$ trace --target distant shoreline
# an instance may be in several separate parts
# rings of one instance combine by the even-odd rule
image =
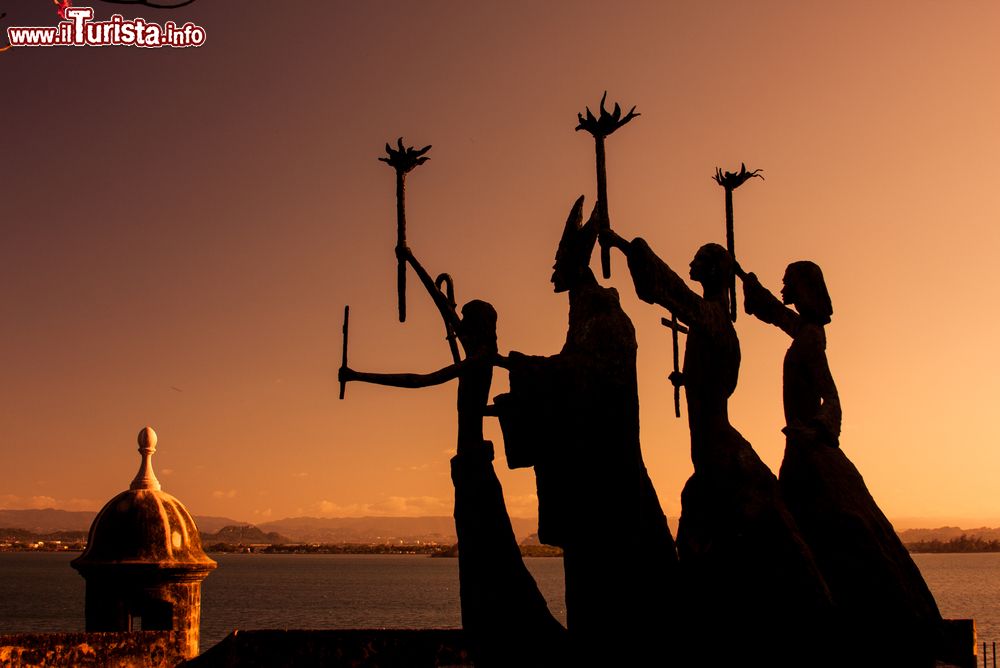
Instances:
[[[207,554],[333,554],[356,555],[422,555],[439,558],[456,558],[458,554],[456,545],[446,545],[426,543],[416,544],[393,544],[385,543],[363,544],[359,543],[313,544],[292,543],[286,544],[218,544],[203,545]],[[55,552],[82,553],[86,546],[85,540],[75,542],[36,540],[29,542],[0,542],[0,552],[51,553]],[[520,549],[523,557],[562,557],[562,549],[545,545],[523,545]]]
[[[266,528],[281,528],[281,531],[267,531],[253,524],[230,524],[219,526],[226,518],[201,518],[216,531],[199,531],[204,549],[211,553],[342,554],[423,554],[439,557],[457,557],[456,538],[446,530],[454,523],[450,517],[429,518],[394,518],[391,525],[368,524],[351,527],[350,531],[314,525],[328,521],[300,518],[299,523],[280,526],[278,522],[262,526]],[[5,526],[0,523],[0,552],[83,552],[90,532],[81,529],[85,513],[51,511],[0,511],[0,522],[11,522]],[[908,529],[898,532],[898,536],[910,553],[1000,553],[1000,528],[983,527],[968,529],[949,526],[932,529]],[[522,556],[541,557],[561,556],[561,549],[539,544],[535,533],[526,533],[534,527],[525,526],[521,548]],[[610,543],[608,549],[614,549],[614,543],[595,534],[594,540]],[[66,522],[66,516],[72,516],[73,523]],[[33,529],[14,528],[19,524]]]
[[[945,553],[949,554],[962,553],[993,553],[1000,552],[1000,540],[987,540],[977,536],[964,535],[946,541],[938,540],[926,540],[905,544],[906,548],[912,553]]]
[[[456,546],[435,544],[365,544],[349,543],[327,544],[290,544],[219,544],[203,545],[208,554],[325,554],[358,555],[424,555],[437,558],[457,558]],[[976,537],[961,537],[946,541],[932,540],[904,544],[911,554],[967,554],[1000,553],[1000,540],[986,540]],[[45,553],[63,552],[70,553],[82,553],[86,546],[85,542],[74,542],[37,540],[32,542],[0,542],[0,552]],[[520,549],[522,557],[562,557],[562,549],[545,545],[521,545]]]

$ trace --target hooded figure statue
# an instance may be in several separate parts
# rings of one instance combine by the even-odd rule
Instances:
[[[582,224],[583,196],[578,199],[571,210],[557,252],[552,281],[556,292],[569,292],[569,326],[562,352],[551,357],[527,356],[512,351],[508,359],[511,392],[495,399],[500,416],[508,462],[512,468],[534,466],[539,504],[539,537],[542,542],[564,548],[568,629],[574,650],[590,664],[609,665],[664,658],[663,633],[671,627],[668,616],[676,578],[676,555],[673,538],[641,457],[636,369],[636,340],[633,325],[621,307],[616,289],[600,287],[588,265],[597,238],[599,205],[586,224]],[[612,536],[611,546],[603,539]]]

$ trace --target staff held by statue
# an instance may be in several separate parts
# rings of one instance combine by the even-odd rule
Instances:
[[[349,321],[349,305],[345,305],[344,312],[344,316],[342,330],[342,357],[341,370],[348,368],[348,343]],[[342,377],[340,383],[339,399],[342,400],[345,398],[346,382]]]
[[[450,319],[442,313],[446,331],[446,337],[454,362],[457,363],[461,361],[453,319],[457,319],[457,305],[455,299],[455,293],[454,282],[450,274],[446,273],[442,273],[434,280],[434,286],[440,294],[444,296],[447,301],[447,306],[454,318]]]

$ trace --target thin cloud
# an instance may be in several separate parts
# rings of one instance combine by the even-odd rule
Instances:
[[[427,463],[423,463],[425,464],[406,466],[398,466],[393,469],[396,472],[414,472],[423,471],[428,469],[430,465]]]
[[[320,516],[339,517],[350,517],[363,516],[371,514],[368,510],[369,506],[366,504],[351,504],[343,505],[332,502],[328,500],[321,500],[316,505],[316,510]]]
[[[62,499],[46,495],[37,495],[24,497],[10,494],[0,495],[0,508],[13,510],[28,509],[51,509],[72,510],[97,510],[102,504],[92,499],[82,498],[76,498]]]
[[[28,497],[6,494],[8,495],[0,495],[0,507],[7,509],[33,509],[56,508],[58,503],[54,497],[41,495]]]
[[[398,496],[391,496],[386,499],[370,506],[374,514],[407,516],[408,515],[431,515],[448,514],[452,511],[451,504],[437,497],[423,496],[406,497]]]
[[[390,496],[385,499],[374,503],[366,503],[340,504],[327,500],[321,500],[313,507],[321,516],[336,517],[384,516],[407,516],[450,515],[453,509],[451,499],[446,500],[437,497],[423,496],[404,497],[400,496]]]

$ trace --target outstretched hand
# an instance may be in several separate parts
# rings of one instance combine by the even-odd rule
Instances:
[[[512,350],[508,352],[507,357],[497,354],[497,365],[509,371],[514,371],[520,368],[523,368],[528,359],[528,356],[517,351]]]
[[[343,383],[349,382],[353,380],[357,380],[359,373],[350,368],[342,365],[338,372],[338,382]]]
[[[743,283],[744,303],[744,311],[749,315],[756,315],[757,308],[760,300],[760,292],[763,288],[759,280],[753,272],[736,273],[741,277]]]
[[[599,233],[599,242],[603,248],[612,247],[617,248],[625,253],[630,243],[613,230],[609,228],[604,228]]]
[[[818,434],[816,429],[812,427],[804,425],[787,425],[780,430],[788,437],[794,439],[799,439],[807,441],[814,441],[818,440]]]
[[[395,247],[395,254],[398,261],[402,262],[411,261],[414,257],[409,247],[405,244],[400,244]]]

